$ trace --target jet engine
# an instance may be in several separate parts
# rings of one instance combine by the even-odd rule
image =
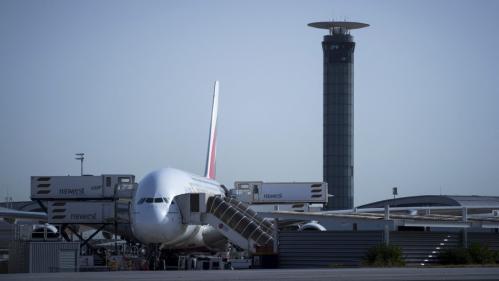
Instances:
[[[33,229],[31,234],[32,238],[57,238],[59,235],[58,229],[53,225],[46,223],[44,224],[34,224],[32,229]]]
[[[305,224],[301,225],[300,224],[298,231],[326,231],[327,229],[316,221],[311,221]]]

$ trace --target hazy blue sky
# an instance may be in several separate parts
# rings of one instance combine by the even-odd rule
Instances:
[[[218,179],[230,187],[235,180],[292,181],[322,181],[322,38],[325,32],[307,27],[308,22],[335,19],[368,22],[372,27],[352,32],[357,43],[355,58],[355,204],[361,204],[390,197],[392,186],[398,186],[400,195],[439,194],[458,194],[499,195],[499,1],[18,1],[1,0],[0,5],[0,196],[4,198],[7,188],[16,201],[29,198],[30,175],[79,175],[79,163],[73,159],[75,152],[86,152],[85,173],[133,173],[140,179],[149,171],[170,166],[202,174],[204,168],[213,81],[221,80],[218,149]]]

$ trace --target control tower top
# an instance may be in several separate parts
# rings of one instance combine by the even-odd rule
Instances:
[[[330,34],[330,35],[337,34],[344,34],[348,33],[349,30],[354,29],[358,29],[366,27],[370,26],[369,25],[369,24],[357,22],[337,21],[329,21],[327,22],[317,22],[309,23],[308,26],[316,28],[325,29],[329,30]]]

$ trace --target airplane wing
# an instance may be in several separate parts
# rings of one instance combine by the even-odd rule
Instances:
[[[43,212],[36,212],[20,211],[12,209],[1,207],[0,208],[0,218],[13,219],[30,219],[47,220],[47,214]]]

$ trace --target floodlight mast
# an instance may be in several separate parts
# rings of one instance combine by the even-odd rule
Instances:
[[[83,176],[83,165],[84,157],[84,153],[75,153],[76,156],[79,156],[77,157],[75,157],[75,159],[80,161],[81,163],[81,168],[80,166],[81,170],[80,168],[81,172],[81,176]]]

